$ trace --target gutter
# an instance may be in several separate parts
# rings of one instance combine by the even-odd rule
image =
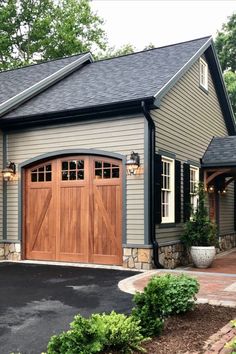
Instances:
[[[155,125],[151,116],[147,109],[144,101],[142,101],[141,104],[142,111],[144,115],[148,122],[149,134],[148,146],[149,154],[149,161],[148,165],[149,171],[148,170],[149,180],[149,191],[148,195],[149,203],[149,233],[151,242],[153,247],[153,251],[154,265],[159,269],[164,269],[163,265],[159,261],[159,251],[158,253],[159,246],[155,234],[154,209],[154,190],[155,186],[154,173],[154,165],[155,143]]]

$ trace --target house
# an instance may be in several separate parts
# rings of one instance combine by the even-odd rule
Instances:
[[[210,37],[198,39],[106,60],[94,61],[90,53],[82,54],[7,71],[0,73],[0,92],[1,164],[4,178],[1,184],[0,233],[0,259],[18,259],[43,260],[122,265],[132,268],[149,269],[154,266],[172,268],[186,261],[180,239],[184,223],[189,217],[189,204],[196,205],[194,187],[204,171],[205,185],[209,193],[209,207],[211,219],[217,221],[222,250],[236,245],[235,228],[234,183],[234,168],[228,168],[228,158],[235,151],[233,147],[222,163],[220,159],[228,145],[227,140],[234,142],[235,124],[233,113],[225,88],[213,43]]]

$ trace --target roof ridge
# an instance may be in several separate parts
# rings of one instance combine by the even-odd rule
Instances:
[[[81,53],[59,58],[49,60],[45,60],[35,63],[29,64],[14,68],[8,69],[1,71],[0,72],[0,76],[2,73],[14,71],[27,68],[30,67],[37,66],[39,65],[48,63],[53,62],[60,60],[62,60],[78,56],[81,56],[91,52],[87,51],[82,53]]]
[[[145,52],[153,51],[159,49],[170,47],[186,43],[197,41],[204,39],[209,39],[213,37],[211,35],[207,35],[209,36],[206,36],[190,40],[182,41],[183,42],[174,43],[167,45],[162,46],[148,49],[141,50],[136,52],[126,54],[115,56],[117,57],[106,58],[104,59],[94,60],[94,63],[104,61],[106,61],[122,57],[124,57],[139,54]]]

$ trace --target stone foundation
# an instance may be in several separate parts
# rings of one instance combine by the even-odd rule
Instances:
[[[149,248],[123,248],[123,266],[126,268],[136,269],[139,270],[143,269],[144,270],[149,270],[153,268],[152,260],[153,250]]]
[[[229,234],[227,235],[222,235],[219,237],[220,251],[226,251],[231,249],[235,247],[236,247],[236,234]]]
[[[8,260],[19,261],[21,258],[21,247],[20,243],[1,243],[0,246],[0,260]]]
[[[182,243],[175,243],[177,244],[159,246],[159,262],[165,267],[163,268],[172,269],[182,265],[186,265],[190,262],[190,258],[188,253]]]

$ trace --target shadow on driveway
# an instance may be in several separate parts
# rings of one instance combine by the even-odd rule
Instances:
[[[23,264],[15,263],[0,263],[0,354],[9,354],[13,352],[24,354],[38,354],[46,350],[47,343],[51,336],[69,328],[69,324],[75,315],[79,313],[84,316],[88,316],[93,313],[115,311],[123,313],[129,313],[132,307],[132,296],[119,290],[117,285],[119,281],[127,277],[137,274],[136,272],[113,270],[88,268]]]

